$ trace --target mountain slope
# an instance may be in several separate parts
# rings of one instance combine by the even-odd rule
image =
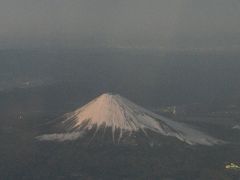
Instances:
[[[223,142],[204,133],[187,126],[187,125],[182,123],[176,122],[162,116],[153,113],[143,108],[124,98],[119,95],[108,94],[104,94],[93,100],[81,108],[74,111],[75,112],[68,113],[64,115],[64,121],[60,122],[63,129],[67,131],[67,133],[44,135],[38,137],[39,140],[58,140],[56,141],[74,140],[80,137],[84,137],[84,132],[90,131],[94,130],[94,134],[99,131],[105,132],[106,129],[112,131],[113,141],[116,137],[120,141],[122,137],[126,135],[131,136],[136,133],[143,132],[147,137],[149,132],[153,132],[160,135],[175,137],[178,139],[191,145],[199,144],[204,145],[210,145],[219,144]]]

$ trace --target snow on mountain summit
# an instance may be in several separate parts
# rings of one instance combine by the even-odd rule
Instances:
[[[113,137],[114,137],[116,133],[119,141],[125,133],[130,136],[135,133],[142,132],[147,135],[149,131],[153,132],[160,135],[175,137],[178,139],[191,145],[197,144],[206,145],[211,145],[218,144],[222,143],[222,141],[212,137],[190,127],[185,124],[177,122],[151,112],[135,104],[122,96],[109,93],[106,93],[89,102],[89,103],[84,106],[72,112],[68,113],[64,115],[64,119],[61,123],[65,130],[67,130],[66,136],[69,136],[70,138],[64,136],[64,140],[74,140],[78,138],[71,139],[71,133],[82,132],[82,133],[79,133],[79,138],[83,136],[83,132],[93,130],[93,128],[96,132],[102,130],[111,129]],[[61,136],[57,136],[57,134],[51,135],[45,135],[37,137],[40,140],[54,140],[63,141],[62,139],[64,135],[61,132]]]
[[[92,101],[86,105],[79,109],[78,109],[72,113],[66,114],[66,119],[63,123],[67,123],[70,121],[74,120],[73,126],[67,128],[74,129],[78,129],[84,126],[85,122],[88,121],[88,123],[84,128],[90,129],[94,128],[96,125],[98,129],[102,126],[106,127],[110,127],[114,130],[119,129],[129,131],[136,131],[140,130],[149,129],[155,131],[159,131],[160,129],[159,123],[152,118],[139,111],[137,106],[132,103],[126,99],[118,95],[114,95],[107,93],[109,94],[104,94],[97,98]]]

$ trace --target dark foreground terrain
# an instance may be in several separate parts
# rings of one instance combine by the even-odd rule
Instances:
[[[234,162],[239,159],[239,146],[232,145],[217,147],[188,146],[171,139],[169,140],[165,139],[159,146],[153,146],[149,144],[129,145],[106,143],[97,144],[94,140],[89,146],[76,141],[65,143],[37,142],[29,137],[34,134],[16,133],[15,135],[1,136],[1,178],[6,179],[81,179],[153,179],[194,180],[192,179],[210,180],[214,179],[219,180],[224,179],[239,180],[240,175],[238,171],[225,170],[225,165],[229,162]]]
[[[240,132],[220,123],[217,118],[210,121],[201,121],[196,118],[191,121],[191,117],[185,120],[196,127],[225,140],[232,141],[233,143],[220,146],[207,147],[205,146],[190,146],[182,143],[174,139],[162,137],[160,145],[145,141],[137,145],[125,143],[115,144],[108,140],[102,141],[97,138],[89,144],[80,140],[76,141],[60,143],[46,142],[37,141],[35,137],[48,130],[51,126],[50,122],[60,115],[81,105],[81,100],[79,105],[71,104],[69,96],[50,96],[49,101],[43,102],[42,100],[47,98],[45,92],[45,98],[40,94],[46,91],[43,87],[29,90],[14,90],[10,92],[1,93],[1,101],[0,154],[0,179],[7,180],[40,180],[45,179],[56,180],[65,179],[69,180],[74,179],[137,179],[187,180],[240,180],[240,171],[226,170],[225,165],[231,162],[239,163],[240,159],[240,146],[238,142],[240,136]]]

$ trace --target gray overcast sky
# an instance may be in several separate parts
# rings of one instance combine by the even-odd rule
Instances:
[[[46,46],[75,47],[116,47],[165,48],[233,48],[240,47],[240,0],[0,0],[0,48],[23,47],[42,47]]]

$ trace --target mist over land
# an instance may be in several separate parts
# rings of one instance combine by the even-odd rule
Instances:
[[[120,1],[106,0],[99,1],[95,0],[88,1],[84,0],[77,1],[71,0],[54,0],[50,1],[44,0],[40,1],[28,0],[2,0],[0,3],[0,49],[6,49],[13,48],[17,49],[42,48],[103,48],[132,48],[165,49],[169,50],[180,49],[222,50],[239,51],[240,45],[240,4],[239,0],[205,0],[201,1],[183,0],[151,0],[147,1],[141,0]]]
[[[105,92],[116,92],[131,98],[139,103],[150,105],[195,103],[198,102],[211,103],[221,101],[229,101],[236,100],[240,96],[239,91],[240,87],[238,82],[240,79],[240,74],[239,70],[240,66],[240,55],[237,53],[228,53],[224,54],[218,53],[176,52],[141,51],[113,50],[90,50],[67,50],[63,51],[29,50],[4,50],[0,51],[1,64],[0,69],[0,88],[3,90],[19,87],[39,86],[53,83],[58,85],[66,83],[70,85],[66,93],[78,96],[80,94],[88,99]],[[60,92],[52,94],[53,97]]]

